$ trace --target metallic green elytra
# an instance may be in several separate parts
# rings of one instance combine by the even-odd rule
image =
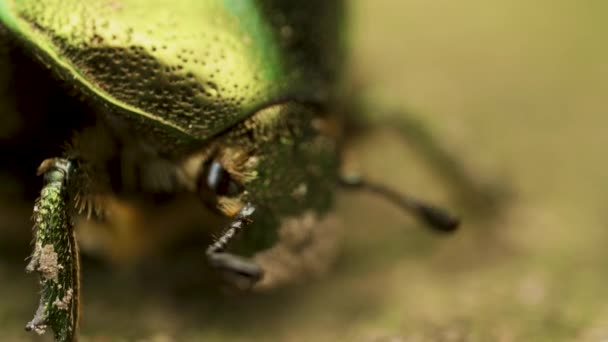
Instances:
[[[228,0],[223,1],[71,0],[1,0],[0,5],[0,20],[42,62],[88,95],[128,119],[136,122],[135,126],[157,135],[171,145],[206,140],[247,117],[267,104],[292,100],[310,103],[326,103],[332,97],[343,60],[340,34],[343,10],[340,1],[308,1],[304,3],[277,1],[250,1]]]
[[[346,105],[342,103],[344,52],[344,5],[342,0],[277,1],[273,0],[0,0],[0,36],[27,57],[37,60],[64,90],[48,107],[34,107],[55,114],[53,118],[76,131],[62,157],[44,160],[38,171],[45,181],[34,211],[35,249],[27,268],[40,274],[42,294],[38,310],[26,329],[41,333],[51,327],[58,341],[71,341],[77,337],[79,280],[78,248],[74,224],[76,220],[111,224],[121,211],[116,205],[149,209],[145,216],[155,217],[155,208],[169,201],[195,198],[197,210],[216,217],[224,228],[206,250],[207,262],[240,288],[281,280],[272,251],[284,239],[288,244],[277,253],[289,256],[286,270],[295,274],[316,268],[293,260],[300,253],[308,263],[312,258],[330,259],[326,230],[334,189],[339,185],[369,189],[413,212],[440,230],[453,230],[459,222],[439,209],[358,178],[344,178],[339,173]],[[56,115],[76,110],[84,119],[77,124]],[[143,240],[152,235],[144,231],[137,238]],[[143,226],[165,221],[148,219]],[[38,94],[25,94],[34,101]],[[172,222],[166,230],[177,230]],[[189,215],[177,214],[176,221]],[[211,221],[197,223],[209,226]]]

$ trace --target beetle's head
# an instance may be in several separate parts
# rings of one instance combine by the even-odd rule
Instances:
[[[280,214],[280,216],[298,213],[303,208],[322,210],[328,206],[333,188],[336,183],[338,166],[336,144],[339,133],[333,117],[322,115],[317,107],[293,103],[283,103],[269,106],[256,112],[254,115],[211,140],[204,148],[189,156],[182,165],[183,178],[191,190],[199,192],[205,202],[211,203],[228,216],[232,216],[248,201]]]

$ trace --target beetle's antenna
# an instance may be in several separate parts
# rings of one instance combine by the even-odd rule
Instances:
[[[386,186],[368,181],[358,176],[342,176],[340,179],[340,185],[346,188],[361,190],[366,190],[379,195],[394,203],[405,210],[412,212],[416,216],[430,226],[433,230],[444,232],[451,232],[457,229],[460,223],[459,219],[447,212],[447,210],[440,208],[408,195],[400,193]]]

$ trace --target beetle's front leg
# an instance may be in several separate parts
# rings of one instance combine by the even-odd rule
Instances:
[[[26,268],[27,272],[37,271],[40,275],[41,295],[39,304],[34,317],[26,326],[26,330],[42,334],[48,326],[53,330],[56,341],[72,341],[76,339],[78,326],[79,306],[79,255],[71,219],[68,212],[68,198],[67,189],[69,180],[74,168],[73,162],[67,159],[56,158],[45,160],[38,169],[38,174],[44,176],[44,185],[34,208],[33,218],[34,222],[34,250],[29,263]]]
[[[255,211],[255,207],[251,203],[247,203],[243,207],[236,215],[234,219],[230,224],[227,230],[212,244],[207,249],[206,254],[209,262],[212,267],[224,271],[235,281],[246,282],[243,287],[249,288],[262,278],[263,272],[261,268],[254,262],[246,258],[236,255],[230,253],[224,252],[227,246],[236,235],[252,223],[251,217]]]
[[[409,142],[435,171],[440,175],[457,200],[478,214],[485,215],[490,217],[500,211],[501,207],[508,198],[509,191],[504,184],[480,182],[479,178],[472,174],[459,159],[450,153],[434,139],[433,135],[423,121],[408,113],[396,111],[388,120],[392,126],[397,128],[401,136]]]
[[[358,131],[367,130],[371,127],[389,127],[397,131],[400,136],[409,143],[418,154],[431,166],[431,170],[439,175],[439,179],[443,181],[451,192],[456,202],[461,203],[465,208],[482,216],[490,217],[500,211],[510,192],[504,184],[480,182],[477,176],[471,173],[460,160],[450,153],[437,141],[424,122],[411,113],[399,109],[389,108],[373,102],[369,103],[359,103],[360,110],[352,110],[355,115],[348,117],[347,126],[352,136]],[[383,113],[375,116],[365,115],[365,113]]]

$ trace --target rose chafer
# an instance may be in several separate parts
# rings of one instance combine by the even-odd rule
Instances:
[[[345,137],[343,130],[351,104],[345,98],[344,4],[340,1],[218,0],[197,1],[101,0],[0,0],[1,36],[46,67],[65,88],[93,109],[93,123],[79,129],[63,156],[43,161],[38,173],[44,176],[44,185],[34,210],[35,248],[26,270],[39,272],[42,290],[40,303],[34,318],[26,328],[41,333],[50,326],[57,341],[72,341],[77,335],[78,324],[79,280],[78,249],[72,221],[79,215],[95,221],[106,214],[108,198],[154,202],[159,194],[196,194],[201,200],[201,209],[217,213],[230,221],[205,253],[210,265],[249,287],[262,279],[265,270],[249,257],[276,244],[278,232],[290,218],[306,217],[314,226],[331,208],[334,189],[339,186],[371,190],[381,194],[421,217],[435,229],[451,231],[459,222],[441,210],[357,177],[344,177],[339,168]],[[242,244],[230,246],[236,236],[241,234]]]

